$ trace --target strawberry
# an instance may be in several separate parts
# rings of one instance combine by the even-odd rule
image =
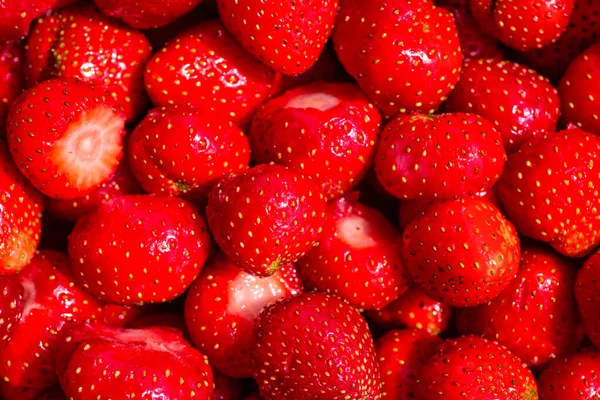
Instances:
[[[8,143],[14,159],[21,172],[27,177],[38,190],[50,197],[69,199],[80,197],[90,192],[113,174],[121,157],[125,119],[123,114],[115,108],[107,92],[93,85],[68,80],[54,79],[32,87],[26,91],[14,102],[8,115],[7,132]]]
[[[587,348],[580,352],[558,358],[552,361],[541,374],[538,381],[540,400],[561,400],[565,399],[582,400],[586,399],[593,400],[598,398],[598,394],[600,390],[600,354],[596,349]]]
[[[2,2],[0,14],[0,42],[15,40],[25,37],[28,33],[30,28],[30,24],[37,18],[50,11],[54,8],[58,0],[11,0]]]
[[[460,80],[447,102],[447,110],[451,112],[463,112],[476,114],[492,122],[496,128],[502,135],[507,153],[511,153],[519,149],[522,144],[537,133],[555,130],[560,114],[560,101],[557,91],[546,78],[539,75],[534,71],[515,63],[507,61],[498,62],[490,59],[473,61],[465,63]]]
[[[530,370],[525,367],[520,360],[504,347],[494,342],[471,336],[464,336],[456,339],[447,339],[438,349],[437,354],[428,359],[417,374],[417,385],[415,389],[415,398],[426,400],[498,399],[509,400],[537,400],[537,389],[535,380]]]
[[[384,307],[393,301],[408,288],[407,274],[398,251],[402,240],[401,235],[389,221],[379,212],[358,202],[357,192],[328,204],[323,231],[319,245],[308,252],[297,264],[306,288],[334,294],[344,299],[359,309],[378,309]]]
[[[106,325],[116,327],[124,327],[129,326],[146,312],[144,307],[134,306],[128,306],[108,303],[103,307],[98,321],[99,321]]]
[[[140,195],[128,195],[115,198],[99,206],[94,212],[79,219],[69,238],[69,251],[73,270],[79,281],[95,295],[104,301],[128,305],[169,301],[181,295],[191,284],[200,272],[208,255],[210,239],[204,220],[189,203],[173,197]]]
[[[416,285],[411,285],[407,291],[396,300],[381,310],[373,310],[366,313],[369,319],[378,325],[388,329],[393,328],[413,328],[424,330],[431,335],[437,335],[447,330],[452,319],[453,313],[453,307],[437,301],[429,297],[422,288]]]
[[[3,295],[0,299],[0,350],[4,344],[8,342],[13,333],[17,327],[22,315],[24,304],[23,296],[24,292],[23,288],[17,279],[13,277],[0,276],[0,291]]]
[[[57,365],[61,386],[70,400],[84,400],[92,398],[115,399],[133,398],[208,399],[214,387],[211,368],[206,357],[187,343],[179,333],[165,328],[130,329],[116,328],[95,324],[82,324],[75,328],[63,343]]]
[[[43,207],[43,198],[20,173],[14,163],[5,142],[0,139],[0,227],[0,274],[8,274],[17,272],[28,263],[34,255],[40,241],[41,231],[41,218]]]
[[[171,40],[177,36],[182,32],[191,28],[197,25],[201,22],[218,17],[218,12],[211,13],[206,6],[212,0],[203,0],[200,6],[195,8],[191,11],[180,18],[166,25],[153,29],[143,30],[144,35],[147,37],[151,44],[153,49],[161,49]]]
[[[19,41],[13,41],[0,43],[0,136],[5,136],[6,120],[10,106],[13,102],[21,93],[24,87],[24,75],[23,71],[24,55],[23,44]]]
[[[457,327],[461,333],[473,333],[496,341],[505,346],[530,367],[536,367],[544,364],[555,357],[575,351],[578,347],[583,335],[575,302],[573,298],[573,287],[576,271],[573,265],[551,251],[541,247],[523,246],[521,254],[521,264],[517,276],[500,295],[486,304],[473,308],[458,310]]]
[[[155,0],[148,1],[132,0],[94,0],[97,7],[105,14],[120,20],[128,25],[138,29],[144,29],[155,28],[166,25],[173,22],[193,9],[203,0],[170,0],[166,3]]]
[[[556,133],[548,133],[538,138],[530,140],[516,153],[510,156],[506,164],[504,174],[495,189],[510,219],[521,234],[542,242],[547,242],[560,253],[572,257],[582,256],[590,252],[600,241],[600,227],[597,216],[598,209],[597,190],[600,185],[600,164],[596,162],[600,151],[600,138],[572,126],[566,130]]]
[[[580,315],[581,315],[584,329],[587,336],[598,348],[600,345],[600,315],[598,311],[600,310],[600,252],[597,251],[585,261],[583,268],[578,271],[575,283],[574,294]]]
[[[357,86],[349,83],[323,83],[319,82],[295,88],[264,104],[254,117],[250,133],[253,157],[257,163],[274,162],[298,170],[320,183],[324,193],[329,198],[336,198],[348,191],[360,181],[366,173],[373,157],[381,120],[379,113],[367,99]]]
[[[442,341],[439,337],[431,335],[422,330],[416,329],[392,330],[387,332],[375,342],[375,346],[382,379],[382,397],[397,400],[407,400],[415,398],[414,392],[415,376],[418,370],[425,365],[426,360],[435,354]]]
[[[215,388],[208,400],[241,400],[243,393],[243,381],[239,379],[233,378],[222,373],[217,370],[213,369],[213,379]]]
[[[269,277],[261,278],[253,276],[241,270],[223,255],[219,253],[207,266],[188,292],[185,305],[185,319],[193,342],[200,351],[207,355],[212,365],[230,376],[241,378],[252,377],[250,352],[252,344],[252,332],[255,320],[267,305],[278,300],[294,296],[303,290],[294,265],[290,264],[283,265],[277,272]]]
[[[378,400],[380,396],[380,388],[381,384],[373,340],[366,323],[358,311],[337,297],[321,293],[301,295],[274,303],[262,312],[256,324],[253,349],[253,372],[262,396],[269,399],[307,400],[316,399],[337,399],[341,395],[349,399],[363,399]]]
[[[596,134],[600,134],[600,83],[593,77],[598,77],[600,73],[600,43],[597,43],[586,50],[573,61],[562,78],[558,89],[562,104],[562,117],[563,121],[573,123],[588,132]]]
[[[177,104],[193,104],[202,109],[242,124],[248,122],[258,106],[276,92],[280,76],[247,53],[218,20],[202,22],[195,27],[180,34],[166,44],[164,48],[153,56],[146,66],[145,77],[146,89],[153,103],[158,106]]]
[[[122,108],[129,122],[133,121],[145,110],[147,99],[144,90],[143,76],[144,66],[151,56],[151,47],[147,39],[141,33],[117,23],[99,13],[91,5],[64,10],[55,16],[43,18],[34,26],[32,34],[27,40],[26,55],[28,66],[26,72],[29,83],[36,83],[48,76],[80,79],[102,85],[107,89],[117,105]]]
[[[74,284],[73,278],[66,255],[52,251],[41,251],[15,278],[24,289],[22,314],[10,337],[0,353],[0,376],[4,377],[0,385],[0,398],[7,400],[26,400],[35,398],[36,394],[55,385],[58,381],[55,369],[58,347],[65,334],[70,330],[73,323],[90,319],[99,315],[101,305],[93,297]]]
[[[284,0],[277,2],[266,2],[262,0],[219,0],[218,5],[220,17],[226,27],[242,44],[246,49],[265,64],[285,75],[297,75],[306,71],[315,64],[325,45],[331,33],[335,21],[338,4],[338,0]]]
[[[296,261],[318,243],[318,239],[323,229],[326,205],[324,196],[319,187],[315,182],[292,170],[276,164],[264,164],[252,168],[244,172],[223,177],[210,193],[206,210],[209,227],[217,243],[225,254],[240,267],[253,275],[262,276],[272,275],[284,264]]]
[[[204,112],[192,106],[178,105],[152,109],[133,132],[129,140],[128,154],[131,167],[137,179],[148,193],[178,195],[193,201],[205,200],[210,190],[222,175],[246,170],[250,161],[250,147],[247,139],[242,130],[227,119]]]
[[[471,114],[445,114],[432,116],[419,114],[399,115],[384,128],[377,150],[374,164],[378,179],[385,190],[400,199],[411,200],[422,198],[451,198],[462,195],[470,195],[489,189],[500,177],[506,157],[501,136],[491,123],[481,117]]]
[[[399,113],[415,111],[426,113],[435,111],[452,90],[459,79],[462,61],[461,50],[457,31],[451,13],[446,10],[436,7],[429,1],[413,0],[391,3],[386,0],[375,0],[367,2],[363,0],[344,0],[341,5],[333,35],[334,46],[340,60],[350,75],[354,77],[367,96],[380,108],[386,117],[392,117]]]
[[[429,296],[436,300],[460,307],[470,307],[485,303],[495,297],[510,284],[517,274],[520,257],[519,239],[513,226],[505,218],[497,208],[484,200],[473,198],[464,198],[453,201],[436,201],[421,210],[420,215],[415,218],[404,231],[404,241],[402,252],[404,263],[415,282],[423,286]]]

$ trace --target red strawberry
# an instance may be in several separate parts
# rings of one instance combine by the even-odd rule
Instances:
[[[495,190],[509,217],[521,234],[543,242],[547,242],[560,253],[573,257],[583,256],[591,251],[600,241],[600,225],[598,221],[598,200],[597,189],[600,185],[600,165],[597,161],[600,151],[600,138],[574,127],[557,133],[549,133],[528,142],[516,153],[510,156],[506,164],[504,173]]]
[[[179,333],[164,328],[132,329],[114,328],[97,324],[83,324],[73,330],[62,346],[57,367],[57,371],[60,377],[61,386],[70,400],[86,400],[92,398],[113,399],[130,398],[153,399],[157,398],[180,399],[208,399],[214,387],[211,368],[206,357],[187,343]]]
[[[7,130],[7,138],[14,160],[21,171],[38,190],[51,197],[69,199],[80,197],[90,192],[114,173],[122,154],[122,137],[124,133],[125,118],[121,112],[117,110],[105,91],[93,85],[59,79],[54,79],[35,86],[27,90],[13,103],[8,117]]]
[[[415,398],[422,400],[435,400],[439,399],[450,400],[477,399],[526,400],[537,400],[537,389],[535,380],[530,370],[525,367],[520,359],[512,354],[504,347],[494,342],[481,338],[469,336],[464,336],[459,338],[446,340],[439,348],[437,354],[430,358],[420,370],[417,375],[417,385],[415,389]]]
[[[10,277],[0,276],[0,293],[2,293],[2,297],[0,297],[0,351],[3,345],[8,342],[13,333],[17,327],[22,315],[24,304],[23,296],[24,292],[23,288],[17,279],[18,278]]]
[[[207,355],[212,365],[228,375],[241,378],[252,376],[251,361],[252,332],[255,321],[262,310],[269,304],[278,300],[296,295],[303,290],[294,265],[290,264],[283,265],[275,274],[265,278],[255,277],[241,270],[223,255],[219,253],[206,268],[187,293],[185,307],[185,319],[193,342],[201,352]]]
[[[238,400],[242,399],[243,391],[243,380],[233,378],[222,373],[217,370],[213,369],[213,379],[215,388],[208,400]]]
[[[226,176],[213,188],[209,196],[206,212],[209,226],[216,241],[227,256],[239,266],[251,274],[259,276],[269,276],[276,272],[280,266],[290,262],[295,262],[316,244],[322,231],[326,205],[323,193],[315,182],[292,170],[276,164],[267,164],[257,166],[239,174]]]
[[[572,62],[562,79],[558,88],[562,104],[562,119],[566,122],[571,122],[588,132],[600,135],[600,83],[597,79],[600,74],[600,43],[597,43],[586,50]]]
[[[128,156],[131,167],[138,180],[148,193],[178,195],[193,201],[205,200],[210,190],[222,175],[246,170],[250,161],[250,147],[247,139],[242,130],[228,120],[203,111],[191,106],[182,105],[158,108],[151,110],[140,124],[136,127],[129,140]]]
[[[254,118],[250,135],[254,160],[259,163],[275,162],[301,171],[321,184],[324,194],[330,198],[338,197],[353,187],[362,179],[369,167],[373,156],[381,121],[379,113],[355,85],[347,83],[315,83],[293,89],[263,105]]]
[[[592,400],[597,399],[600,392],[600,353],[595,349],[589,348],[577,353],[555,359],[548,366],[541,374],[538,380],[539,392],[540,400]]]
[[[577,303],[579,312],[581,316],[586,335],[596,347],[600,346],[600,285],[600,251],[598,251],[585,261],[583,268],[579,270],[576,279],[574,291],[575,299]]]
[[[255,326],[255,341],[253,349],[253,372],[262,396],[269,399],[307,400],[312,399],[335,399],[341,395],[349,399],[363,399],[378,400],[380,396],[380,388],[381,384],[373,340],[366,323],[358,311],[337,297],[321,293],[301,295],[274,303],[262,312]]]
[[[431,335],[437,335],[443,332],[449,327],[453,314],[453,307],[437,301],[427,296],[423,289],[416,285],[412,285],[407,291],[396,300],[381,310],[371,311],[367,312],[367,316],[378,325],[387,328],[413,328],[424,330]]]
[[[519,149],[522,144],[537,133],[555,130],[560,114],[560,100],[556,90],[547,79],[521,65],[507,61],[498,62],[490,59],[467,62],[464,66],[460,81],[447,101],[447,110],[451,112],[463,112],[476,114],[492,122],[496,128],[502,135],[507,153],[511,153]]]
[[[23,38],[28,34],[32,21],[51,10],[56,4],[58,0],[11,0],[2,2],[0,10],[0,42],[15,40]]]
[[[13,102],[21,93],[24,87],[24,80],[23,65],[24,57],[23,46],[20,41],[0,43],[0,136],[5,136],[6,119],[10,106]]]
[[[470,309],[458,310],[457,328],[462,333],[473,333],[497,341],[530,366],[540,366],[555,357],[575,351],[578,347],[583,335],[575,302],[573,298],[573,287],[576,271],[573,265],[549,250],[539,247],[523,246],[521,254],[521,263],[518,275],[500,295],[486,304]]]
[[[363,0],[345,0],[341,6],[333,35],[334,46],[341,62],[370,99],[381,109],[386,117],[392,117],[399,113],[415,111],[427,113],[436,110],[452,90],[459,78],[462,61],[462,55],[455,23],[450,12],[434,6],[431,2],[418,0],[391,3],[386,0],[375,0],[367,2]]]
[[[442,341],[439,337],[431,335],[422,330],[417,329],[407,330],[391,330],[378,339],[375,344],[382,381],[382,397],[397,400],[407,400],[415,398],[414,390],[415,376],[420,368],[425,365],[426,360],[435,354]]]
[[[404,232],[404,244],[402,248],[404,263],[415,281],[424,287],[428,295],[435,299],[458,307],[475,306],[491,300],[510,284],[517,274],[520,257],[519,239],[513,226],[505,218],[497,208],[484,200],[473,198],[464,198],[456,201],[436,201],[421,210],[420,214],[409,225]]]
[[[411,200],[422,198],[451,198],[462,195],[472,195],[478,192],[488,190],[500,177],[506,157],[501,136],[487,120],[472,114],[445,114],[432,116],[417,114],[406,116],[399,116],[390,122],[385,128],[378,146],[374,164],[378,179],[385,190],[400,199]]]
[[[73,270],[79,281],[95,295],[109,302],[131,305],[152,302],[166,302],[179,296],[188,288],[200,272],[208,255],[210,239],[204,220],[189,203],[173,197],[163,196],[129,195],[115,198],[98,207],[96,211],[79,219],[69,239],[69,251]]]
[[[106,15],[116,18],[133,27],[139,29],[155,28],[166,25],[173,22],[193,9],[203,0],[169,0],[167,3],[155,0],[94,0],[99,9]]]
[[[145,310],[144,307],[134,306],[128,306],[116,304],[111,304],[109,303],[104,306],[98,320],[104,324],[115,327],[124,327],[128,326],[133,322],[137,320],[139,316],[143,314]]]
[[[178,35],[151,59],[146,66],[145,81],[147,92],[155,105],[162,106],[177,104],[193,104],[204,110],[230,119],[237,123],[247,123],[259,105],[271,96],[276,91],[280,76],[247,53],[218,20],[202,22],[195,27]]]
[[[378,309],[384,307],[393,301],[408,288],[407,275],[398,250],[401,244],[402,238],[400,234],[388,220],[376,210],[359,203],[356,193],[328,204],[325,222],[319,246],[312,249],[298,262],[300,273],[307,288],[335,294],[359,309]]]
[[[34,398],[37,393],[55,385],[58,380],[55,371],[55,364],[59,344],[74,322],[86,320],[98,316],[100,311],[100,304],[90,295],[74,284],[67,257],[61,253],[50,251],[41,251],[15,278],[24,288],[22,315],[12,334],[0,353],[0,374],[3,378],[0,388],[0,398],[7,400],[25,400]]]
[[[41,218],[43,207],[43,198],[18,171],[12,159],[9,151],[4,141],[0,140],[0,243],[0,274],[8,274],[17,272],[28,263],[34,255],[40,241],[41,231]]]
[[[239,40],[246,49],[264,63],[277,71],[286,75],[296,75],[306,71],[315,64],[325,45],[333,27],[338,7],[338,0],[284,0],[277,2],[266,2],[262,0],[249,0],[242,2],[235,0],[219,0],[218,5],[221,19],[230,32]]]

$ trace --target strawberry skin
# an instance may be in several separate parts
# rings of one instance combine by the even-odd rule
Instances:
[[[128,195],[115,198],[103,204],[94,212],[79,219],[69,238],[69,252],[72,262],[72,268],[78,280],[96,296],[108,302],[130,305],[154,302],[164,302],[174,299],[183,293],[199,274],[208,255],[210,237],[204,220],[189,203],[175,197],[140,195]]]
[[[335,21],[338,4],[338,0],[282,0],[278,2],[272,2],[261,0],[218,0],[218,5],[220,17],[226,27],[242,44],[246,49],[265,64],[284,75],[297,75],[306,71],[315,64],[325,45],[331,33]]]
[[[560,101],[557,91],[547,79],[521,65],[507,61],[498,61],[488,59],[472,61],[465,63],[461,76],[456,88],[450,96],[446,105],[447,111],[470,113],[476,114],[492,122],[503,138],[507,153],[511,153],[519,149],[522,144],[537,133],[555,130],[560,114]]]
[[[108,399],[153,399],[163,398],[175,400],[193,399],[208,399],[214,387],[212,373],[206,357],[188,344],[178,332],[165,328],[130,329],[114,328],[97,324],[81,324],[75,328],[62,344],[56,370],[59,375],[62,389],[70,400],[87,400],[91,398]]]
[[[173,22],[193,9],[203,0],[170,0],[166,3],[158,0],[94,0],[97,7],[105,14],[115,18],[137,29],[144,29],[155,28],[163,26]]]
[[[392,224],[379,212],[358,202],[357,193],[328,204],[320,245],[312,249],[297,262],[304,284],[308,289],[321,291],[337,295],[359,309],[380,309],[393,301],[408,288],[408,278],[398,249],[401,245],[402,237]]]
[[[459,200],[449,201],[436,201],[424,208],[405,230],[402,251],[404,263],[415,282],[423,286],[430,297],[457,307],[470,307],[485,303],[495,297],[511,283],[518,271],[520,256],[519,238],[514,228],[496,207],[485,201],[475,198],[464,198]]]
[[[539,395],[540,400],[562,400],[566,399],[580,400],[592,400],[597,399],[600,391],[600,354],[596,349],[588,348],[577,353],[555,359],[548,366],[541,374],[538,379]]]
[[[322,293],[304,294],[277,302],[266,308],[261,314],[255,326],[253,353],[253,365],[254,377],[264,398],[297,400],[338,399],[341,393],[347,399],[379,399],[381,384],[373,340],[366,323],[358,311],[339,298]]]
[[[510,220],[521,234],[542,242],[547,242],[560,253],[570,257],[586,256],[600,241],[600,226],[598,220],[598,200],[597,189],[600,185],[600,165],[596,160],[600,152],[600,138],[574,127],[557,133],[549,133],[529,141],[519,151],[508,158],[503,176],[496,186],[496,191]]]
[[[24,87],[24,75],[23,71],[24,59],[24,53],[23,44],[19,41],[13,41],[0,43],[0,136],[5,136],[6,120],[10,106],[13,102],[21,93]]]
[[[323,228],[326,206],[325,197],[316,183],[295,171],[276,164],[263,164],[237,174],[233,174],[223,177],[210,193],[206,213],[209,226],[215,240],[225,254],[240,267],[253,275],[262,276],[272,275],[281,265],[291,262],[295,262],[316,244]]]
[[[502,137],[490,122],[476,115],[456,113],[430,116],[419,114],[398,116],[385,127],[377,149],[374,165],[379,181],[384,189],[399,199],[410,200],[421,198],[452,198],[462,195],[470,195],[489,189],[500,178],[506,157],[502,142]]]
[[[2,293],[2,297],[0,297],[0,350],[6,342],[7,343],[17,327],[22,315],[24,304],[23,295],[24,297],[24,292],[23,288],[17,279],[13,277],[0,276],[0,293]]]
[[[418,0],[401,1],[375,0],[367,2],[361,0],[344,0],[341,5],[333,35],[334,46],[340,60],[346,69],[356,80],[365,93],[382,111],[387,119],[401,113],[416,111],[426,113],[435,111],[453,89],[460,76],[462,57],[457,30],[451,13],[444,9],[436,7],[430,2]]]
[[[15,40],[21,39],[27,35],[30,29],[30,25],[35,19],[51,10],[56,4],[58,0],[13,0],[11,1],[2,1],[0,16],[0,42]]]
[[[600,346],[600,295],[600,252],[597,251],[585,261],[584,266],[578,271],[575,283],[574,292],[575,298],[587,337],[598,347]]]
[[[145,77],[146,90],[155,106],[163,106],[175,104],[192,104],[203,110],[226,117],[236,123],[247,123],[261,103],[275,93],[281,76],[248,54],[219,21],[214,20],[201,23],[193,28],[182,33],[167,43],[165,47],[154,55],[146,66]]]
[[[366,173],[373,157],[381,120],[379,113],[367,99],[357,86],[349,83],[323,83],[319,82],[293,89],[263,105],[253,119],[250,135],[254,162],[261,163],[274,162],[298,170],[320,183],[324,193],[329,198],[339,197],[358,183]]]
[[[185,318],[193,343],[206,355],[213,366],[230,376],[244,378],[252,376],[250,352],[252,344],[252,333],[255,321],[263,309],[272,302],[297,295],[303,290],[294,265],[290,264],[283,265],[279,270],[269,277],[259,278],[242,271],[222,254],[218,254],[207,266],[188,292],[185,305]]]

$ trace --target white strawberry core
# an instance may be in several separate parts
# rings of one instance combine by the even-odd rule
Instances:
[[[314,93],[297,96],[288,102],[285,108],[311,108],[316,109],[322,111],[326,111],[331,109],[335,107],[342,102],[340,99],[334,96],[324,93],[318,92],[320,93]]]
[[[32,310],[36,309],[40,309],[42,308],[40,304],[36,302],[36,291],[35,284],[30,280],[23,280],[20,282],[24,289],[22,320],[26,319],[29,314],[30,314]]]
[[[371,226],[365,219],[359,216],[353,215],[338,220],[336,226],[336,232],[338,237],[349,246],[356,249],[361,249],[374,247],[378,244],[372,237],[370,233],[371,231]]]
[[[282,298],[288,291],[284,283],[275,276],[263,278],[256,277],[242,271],[236,277],[229,285],[228,307],[227,312],[233,315],[237,315],[248,320],[255,320],[258,316],[264,307],[276,300]]]

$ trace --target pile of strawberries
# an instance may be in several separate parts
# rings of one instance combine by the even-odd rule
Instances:
[[[0,13],[0,400],[600,400],[600,230],[600,0],[87,0],[1,0]]]

